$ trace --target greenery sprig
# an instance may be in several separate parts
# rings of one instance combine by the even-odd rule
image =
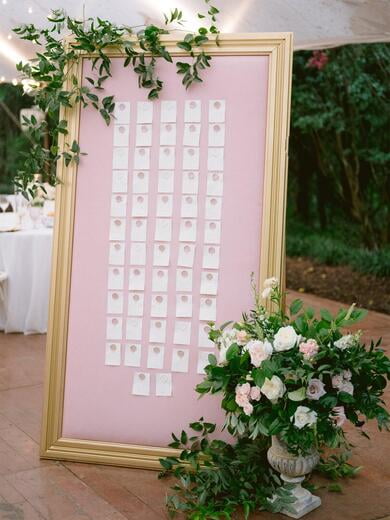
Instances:
[[[46,122],[38,126],[35,118],[26,118],[24,124],[33,143],[32,149],[15,178],[15,187],[28,199],[42,185],[35,180],[35,173],[43,174],[52,185],[56,183],[56,164],[62,158],[66,165],[79,162],[81,153],[77,142],[64,142],[67,149],[59,152],[58,145],[58,134],[69,135],[66,121],[59,121],[59,111],[62,106],[70,108],[80,103],[83,108],[91,106],[97,110],[108,125],[114,116],[115,100],[113,95],[102,96],[101,92],[107,79],[112,76],[112,63],[108,53],[110,47],[122,48],[124,52],[123,66],[132,68],[138,76],[139,87],[147,90],[149,100],[157,99],[165,83],[157,74],[156,66],[159,58],[173,63],[172,57],[160,37],[170,33],[172,24],[180,27],[185,24],[182,11],[175,9],[164,15],[164,24],[160,27],[153,24],[141,27],[119,26],[107,20],[89,18],[83,21],[69,17],[63,9],[55,9],[48,18],[50,27],[41,29],[32,24],[23,25],[13,30],[22,39],[33,42],[42,49],[31,62],[17,64],[17,70],[22,73],[25,81],[38,106],[46,113]],[[216,25],[217,8],[206,0],[207,14],[198,13],[198,19],[209,19],[209,26],[200,26],[196,32],[189,32],[176,44],[193,60],[189,62],[177,61],[176,72],[183,76],[183,84],[187,89],[194,83],[202,82],[201,72],[210,66],[211,57],[203,47],[211,38],[218,43],[219,30]],[[90,85],[82,84],[74,72],[76,64],[83,53],[96,55],[90,59],[94,76],[85,78]],[[46,132],[49,137],[50,146],[44,148],[43,136]],[[69,78],[71,87],[67,90],[64,86]]]

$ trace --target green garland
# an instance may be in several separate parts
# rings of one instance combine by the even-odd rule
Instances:
[[[148,25],[137,31],[132,27],[118,26],[107,20],[89,18],[85,21],[76,20],[66,15],[64,9],[53,10],[49,18],[50,28],[40,29],[31,23],[13,29],[21,39],[31,41],[42,47],[42,51],[36,53],[36,58],[30,62],[17,64],[17,70],[23,74],[25,80],[32,80],[31,87],[36,103],[46,114],[46,120],[39,124],[34,116],[23,121],[27,136],[32,143],[31,150],[27,155],[22,169],[18,171],[14,180],[16,188],[27,198],[34,197],[41,184],[35,180],[35,173],[43,174],[51,185],[57,184],[56,171],[57,162],[62,158],[67,166],[71,163],[79,163],[82,154],[76,140],[70,143],[65,140],[65,150],[60,151],[58,147],[59,134],[68,135],[67,121],[58,119],[60,107],[73,107],[79,103],[84,108],[91,105],[98,111],[108,126],[111,122],[115,106],[114,96],[101,96],[100,91],[104,90],[104,82],[112,75],[110,58],[107,53],[108,48],[116,47],[123,49],[125,56],[123,62],[124,67],[131,66],[138,77],[139,87],[147,90],[149,100],[157,99],[165,84],[156,71],[157,58],[173,63],[172,56],[161,41],[161,36],[171,33],[170,24],[184,24],[182,11],[173,8],[168,15],[164,14],[164,26]],[[177,45],[192,58],[192,63],[176,62],[176,72],[182,76],[182,84],[188,89],[193,83],[202,82],[201,72],[210,66],[211,57],[202,47],[211,38],[218,44],[219,31],[216,25],[218,9],[206,0],[207,14],[198,13],[199,20],[206,20],[208,26],[200,26],[196,32],[187,33]],[[83,86],[72,71],[80,56],[80,51],[97,54],[91,59],[93,69],[97,74],[97,78],[86,78],[91,86]],[[46,148],[42,145],[44,134],[49,135],[50,146]],[[67,46],[63,34],[72,34],[72,40]],[[64,89],[65,83],[70,78],[72,87],[69,91]]]

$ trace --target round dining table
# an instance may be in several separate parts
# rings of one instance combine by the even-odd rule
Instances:
[[[6,333],[15,332],[21,332],[25,334],[40,333],[45,333],[47,329],[51,264],[52,237],[53,233],[51,228],[42,228],[38,229],[29,229],[10,232],[0,232],[0,271],[6,273],[6,280],[2,282],[2,296],[0,303],[0,329]]]

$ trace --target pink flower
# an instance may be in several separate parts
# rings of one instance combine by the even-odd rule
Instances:
[[[332,384],[333,388],[339,389],[343,384],[344,380],[342,374],[339,374],[332,376]]]
[[[337,427],[341,427],[344,423],[346,419],[345,411],[343,406],[337,406],[332,409],[332,413],[330,417],[333,422]]]
[[[243,407],[249,404],[249,400],[248,396],[244,394],[236,393],[235,400],[235,401],[238,406]]]
[[[314,378],[310,380],[307,388],[306,393],[307,398],[313,400],[317,400],[321,397],[326,394],[326,389],[325,391],[324,383],[320,380]]]
[[[251,387],[249,383],[248,382],[240,385],[238,385],[236,387],[236,394],[245,395],[246,395],[248,398],[251,390]]]
[[[307,341],[300,344],[299,346],[299,350],[303,355],[304,359],[309,360],[315,356],[318,353],[319,347],[318,343],[313,339],[308,339]]]
[[[271,355],[273,350],[271,344],[267,341],[263,342],[259,340],[252,340],[247,344],[246,348],[249,352],[251,360],[251,362],[255,367],[259,367],[264,360],[268,359]]]
[[[320,70],[328,63],[329,59],[327,55],[324,51],[320,50],[314,50],[311,58],[307,61],[307,66],[312,68],[316,68]]]
[[[250,395],[250,399],[254,401],[259,401],[261,397],[261,392],[259,387],[258,386],[254,386],[251,388]]]
[[[350,381],[352,377],[352,374],[350,370],[348,368],[347,370],[343,370],[342,377],[343,375],[343,379],[347,380],[345,381]]]
[[[252,414],[253,410],[253,405],[248,402],[249,403],[245,404],[243,408],[244,412],[247,416],[250,416]]]
[[[244,330],[239,330],[238,332],[237,330],[236,336],[237,344],[241,346],[245,345],[248,341],[249,338],[247,332]]]

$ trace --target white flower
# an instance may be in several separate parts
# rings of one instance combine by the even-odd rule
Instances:
[[[267,287],[262,291],[261,295],[263,299],[265,299],[269,298],[272,292],[272,288],[271,287]]]
[[[275,277],[271,277],[267,279],[266,279],[263,284],[264,288],[275,288],[278,286],[279,282],[277,278]]]
[[[330,418],[336,427],[342,427],[342,426],[346,420],[345,410],[343,406],[337,406],[333,408],[331,413]]]
[[[228,347],[224,345],[219,345],[218,364],[218,365],[222,366],[227,364],[226,354],[229,347]]]
[[[301,337],[296,333],[293,327],[289,325],[290,326],[281,327],[275,335],[274,338],[274,342],[273,346],[275,351],[283,351],[288,350],[294,347]]]
[[[236,335],[237,329],[225,329],[222,334],[218,341],[219,354],[218,363],[220,365],[226,365],[227,361],[226,356],[227,351],[232,344],[236,342]]]
[[[334,342],[334,345],[341,350],[344,350],[352,346],[353,346],[354,340],[355,339],[353,335],[352,334],[348,334],[343,336],[338,340]]]
[[[344,381],[340,387],[339,386],[339,391],[345,392],[351,395],[353,395],[354,391],[354,387],[352,383],[348,381]]]
[[[337,374],[333,376],[332,377],[332,384],[333,388],[339,389],[342,385],[344,381],[342,374]]]
[[[282,381],[279,377],[274,375],[271,379],[266,378],[261,388],[261,393],[265,395],[271,402],[275,402],[285,394],[286,388]]]
[[[343,370],[342,377],[343,375],[343,377],[346,381],[350,381],[352,377],[352,374],[350,370],[348,368],[347,370]]]
[[[255,367],[259,367],[264,360],[268,359],[271,355],[273,350],[272,345],[268,341],[252,340],[247,344],[245,348],[250,353],[251,362]]]
[[[317,400],[321,397],[326,394],[325,386],[323,382],[320,380],[314,378],[310,380],[307,388],[306,393],[307,398],[313,400]]]
[[[311,410],[307,407],[303,406],[298,406],[294,415],[291,419],[296,427],[300,429],[306,426],[311,426],[317,422],[317,414],[315,411]]]

